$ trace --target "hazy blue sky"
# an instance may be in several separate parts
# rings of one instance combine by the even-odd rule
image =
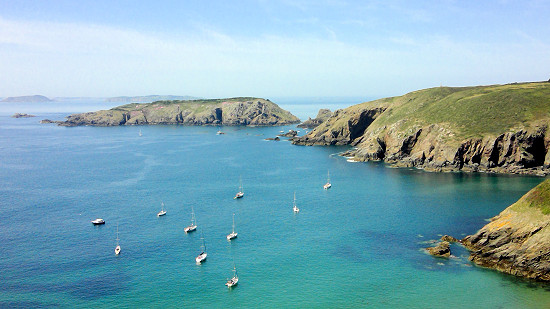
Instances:
[[[550,79],[550,1],[444,1],[340,1],[336,0],[160,1],[48,1],[0,0],[0,97],[36,94],[51,96],[101,96],[171,94],[208,97],[251,96],[269,97],[292,96],[362,96],[369,97],[399,95],[414,90],[442,85],[458,86],[544,80]]]

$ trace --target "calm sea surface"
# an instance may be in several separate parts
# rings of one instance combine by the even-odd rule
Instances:
[[[531,177],[452,173],[438,174],[416,170],[387,168],[382,163],[351,163],[336,154],[348,148],[292,146],[288,141],[272,142],[264,140],[294,126],[263,128],[223,127],[224,135],[216,135],[217,127],[153,126],[131,127],[80,127],[70,128],[38,124],[40,118],[63,119],[69,112],[96,110],[88,103],[82,106],[62,105],[63,113],[52,113],[34,104],[0,105],[0,308],[62,307],[67,308],[87,308],[97,306],[128,308],[147,307],[196,307],[200,308],[249,307],[280,308],[290,307],[411,308],[550,308],[550,287],[473,266],[467,259],[467,251],[456,245],[451,246],[455,257],[448,260],[432,258],[422,250],[445,233],[460,238],[473,233],[543,179]],[[287,101],[280,105],[303,118],[314,117],[319,107],[340,108],[357,102],[325,104]],[[230,290],[224,284],[235,263],[240,277],[239,286]],[[194,260],[200,249],[202,230],[209,258],[198,267]],[[197,214],[198,232],[186,235],[182,229],[190,223],[192,206]],[[15,119],[8,117],[15,112],[36,112],[37,118]],[[238,238],[229,243],[225,237],[231,230],[233,212]],[[114,254],[117,224],[122,252],[119,257]],[[239,185],[241,177],[246,197],[233,200]],[[327,191],[322,189],[329,170],[333,187]],[[105,226],[93,226],[90,221],[96,218],[106,219]],[[291,212],[294,191],[300,213]],[[167,216],[157,218],[162,201],[165,205]]]

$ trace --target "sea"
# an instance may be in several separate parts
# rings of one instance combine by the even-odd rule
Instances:
[[[294,146],[285,137],[278,141],[264,140],[297,127],[229,127],[168,125],[104,127],[66,127],[38,123],[43,119],[61,120],[69,114],[113,107],[118,103],[80,100],[76,102],[34,103],[0,103],[0,308],[244,308],[550,308],[550,286],[475,266],[468,259],[468,251],[456,243],[451,246],[453,256],[448,259],[433,258],[423,250],[445,234],[460,238],[474,233],[503,210],[544,179],[539,177],[461,173],[432,173],[417,169],[393,168],[379,162],[357,163],[339,155],[350,147]],[[319,108],[339,109],[363,101],[355,98],[285,98],[275,102],[304,120],[315,116]],[[192,208],[199,226],[196,232],[185,234],[183,229],[190,224]],[[194,263],[204,241],[208,258],[201,266]],[[226,287],[225,283],[236,267],[239,284],[233,288]],[[226,239],[232,228],[233,213],[238,237],[231,242]],[[10,118],[16,112],[36,114],[33,118]],[[233,200],[241,182],[245,196]],[[90,222],[102,217],[107,223],[96,227]],[[323,190],[329,171],[332,189]],[[117,228],[121,254],[116,257]],[[157,218],[162,202],[167,213]],[[293,213],[294,194],[300,213]]]

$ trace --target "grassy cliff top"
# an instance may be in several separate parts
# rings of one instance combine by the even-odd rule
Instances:
[[[203,105],[207,105],[211,106],[216,105],[220,105],[225,102],[229,103],[246,102],[259,100],[266,101],[270,101],[262,99],[251,97],[234,97],[236,98],[214,99],[208,99],[186,100],[167,100],[157,101],[150,103],[132,103],[119,106],[112,108],[112,110],[116,110],[127,111],[134,110],[137,108],[145,108],[153,106],[161,105],[165,106],[176,105],[182,105],[191,107],[195,107]]]
[[[542,213],[546,215],[550,214],[550,179],[547,179],[524,195],[524,196],[513,205],[512,208],[519,211],[525,211],[535,209],[541,209]]]
[[[345,109],[351,111],[373,106],[385,106],[389,108],[373,122],[373,128],[392,125],[399,123],[399,130],[404,132],[412,128],[435,124],[440,124],[453,132],[456,140],[502,134],[512,129],[518,129],[527,127],[540,121],[550,121],[550,82],[535,82],[531,83],[519,83],[500,85],[465,87],[437,87],[416,91],[397,97],[388,98],[360,104]]]

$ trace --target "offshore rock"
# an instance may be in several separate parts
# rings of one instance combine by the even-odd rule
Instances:
[[[285,137],[294,137],[296,136],[298,132],[294,130],[290,130],[286,133],[278,134],[278,136]]]
[[[329,110],[331,109],[320,109],[316,117],[313,119],[310,118],[302,123],[297,125],[297,127],[302,128],[314,128],[318,126],[329,118],[333,113]]]
[[[451,254],[450,251],[450,243],[446,241],[442,241],[438,243],[433,247],[425,248],[429,254],[434,255],[432,256],[440,257],[449,258]]]

